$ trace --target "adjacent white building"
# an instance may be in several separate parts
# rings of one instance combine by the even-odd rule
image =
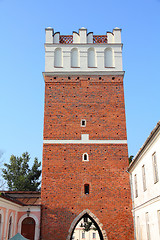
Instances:
[[[135,228],[136,240],[160,240],[160,120],[156,126],[151,133],[131,163],[128,169],[130,173],[132,190],[133,210]]]

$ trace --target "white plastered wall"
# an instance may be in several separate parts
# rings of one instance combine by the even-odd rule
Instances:
[[[94,34],[92,33],[87,34],[87,29],[83,28],[79,29],[79,33],[73,32],[73,44],[63,44],[59,43],[59,39],[60,33],[56,33],[53,35],[53,28],[47,28],[46,31],[45,55],[45,72],[56,72],[58,73],[73,72],[73,73],[78,71],[81,72],[98,72],[123,71],[122,66],[122,52],[121,33],[121,29],[117,28],[113,29],[113,33],[107,32],[107,38],[108,42],[100,44],[98,43],[93,44],[93,38]],[[77,48],[79,52],[80,56],[80,61],[79,68],[71,68],[71,51],[73,48]],[[106,48],[111,48],[114,53],[114,62],[112,67],[105,67],[105,58],[104,54]],[[54,54],[56,48],[62,48],[62,56],[63,68],[58,68],[54,67]],[[94,48],[96,57],[96,64],[93,68],[88,67],[88,49]]]
[[[91,48],[91,45],[85,44],[86,45],[81,45],[73,44],[75,45],[60,44],[56,45],[55,44],[46,46],[45,47],[45,72],[66,72],[71,71],[76,73],[77,69],[71,67],[71,50],[76,47],[79,51],[80,57],[80,64],[78,70],[79,71],[93,72],[100,71],[122,71],[122,46],[117,44],[115,45],[109,44],[106,46],[106,44],[92,44],[92,46],[95,50],[96,56],[96,67],[94,68],[88,68],[88,49]],[[114,67],[108,68],[105,67],[105,59],[104,55],[106,47],[111,48],[114,50]],[[63,68],[58,68],[54,67],[54,52],[57,47],[62,49],[63,63]]]
[[[138,231],[137,220],[137,216],[139,216],[140,223],[141,229],[141,240],[146,240],[147,238],[146,220],[145,217],[146,212],[148,212],[149,220],[150,231],[151,235],[151,239],[160,240],[160,228],[158,224],[158,218],[157,213],[160,209],[160,146],[160,130],[159,132],[154,139],[149,144],[146,148],[142,155],[138,158],[135,165],[131,171],[133,191],[133,209],[135,216],[135,220],[136,232]],[[156,152],[157,165],[159,181],[156,183],[154,183],[153,166],[152,159],[152,155]],[[142,168],[143,164],[145,166],[146,184],[146,191],[144,191],[143,187]],[[135,173],[137,177],[138,197],[135,197],[135,186],[134,177]],[[138,240],[138,236],[137,235],[137,240]]]

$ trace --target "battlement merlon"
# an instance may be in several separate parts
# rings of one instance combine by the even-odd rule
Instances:
[[[46,39],[45,43],[48,44],[104,44],[109,43],[107,44],[116,43],[120,44],[121,42],[121,28],[120,30],[117,26],[114,30],[113,28],[113,32],[107,32],[106,35],[93,35],[93,32],[91,32],[87,33],[87,29],[82,27],[83,28],[79,29],[79,33],[73,31],[73,34],[71,35],[60,35],[60,32],[58,32],[54,33],[54,29],[50,27],[49,27],[45,29],[46,33]]]

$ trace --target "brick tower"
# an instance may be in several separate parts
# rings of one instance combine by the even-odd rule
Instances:
[[[130,240],[134,239],[133,232],[133,226],[131,210],[131,202],[129,180],[129,176],[126,171],[128,164],[128,156],[126,130],[125,111],[123,85],[122,54],[121,31],[119,28],[115,28],[112,33],[109,32],[105,35],[95,35],[91,32],[87,34],[87,29],[83,28],[79,29],[79,33],[73,32],[73,35],[62,35],[58,32],[54,33],[52,28],[46,28],[45,57],[45,72],[43,73],[45,82],[44,138],[43,151],[42,184],[42,229],[41,234],[43,240],[71,240],[74,229],[77,223],[83,216],[87,216],[96,224],[99,234],[101,240]]]

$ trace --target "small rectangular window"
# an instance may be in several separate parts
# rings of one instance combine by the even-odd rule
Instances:
[[[150,233],[150,229],[149,220],[149,216],[147,211],[145,215],[146,215],[146,226],[147,236],[147,240],[151,240]]]
[[[138,191],[137,180],[137,174],[134,175],[135,189],[135,196],[137,199],[138,195]]]
[[[147,188],[146,187],[146,180],[145,169],[145,165],[143,165],[142,168],[142,175],[143,185],[143,189],[145,192]]]
[[[160,210],[157,211],[158,217],[158,222],[159,232],[159,236],[160,234]]]
[[[87,223],[88,223],[88,218],[86,217],[84,217],[84,222]]]
[[[89,194],[89,184],[85,184],[84,187],[84,192],[85,194]]]
[[[87,120],[83,119],[81,121],[81,127],[86,127],[86,121]]]
[[[82,232],[82,239],[86,238],[85,237],[85,232]]]
[[[93,233],[93,239],[97,238],[96,237],[96,233]]]
[[[156,152],[152,155],[152,159],[153,171],[154,183],[157,183],[159,181],[158,174],[157,161],[156,156]]]
[[[137,221],[136,228],[137,240],[141,240],[141,235],[140,222],[139,216],[137,216]]]

